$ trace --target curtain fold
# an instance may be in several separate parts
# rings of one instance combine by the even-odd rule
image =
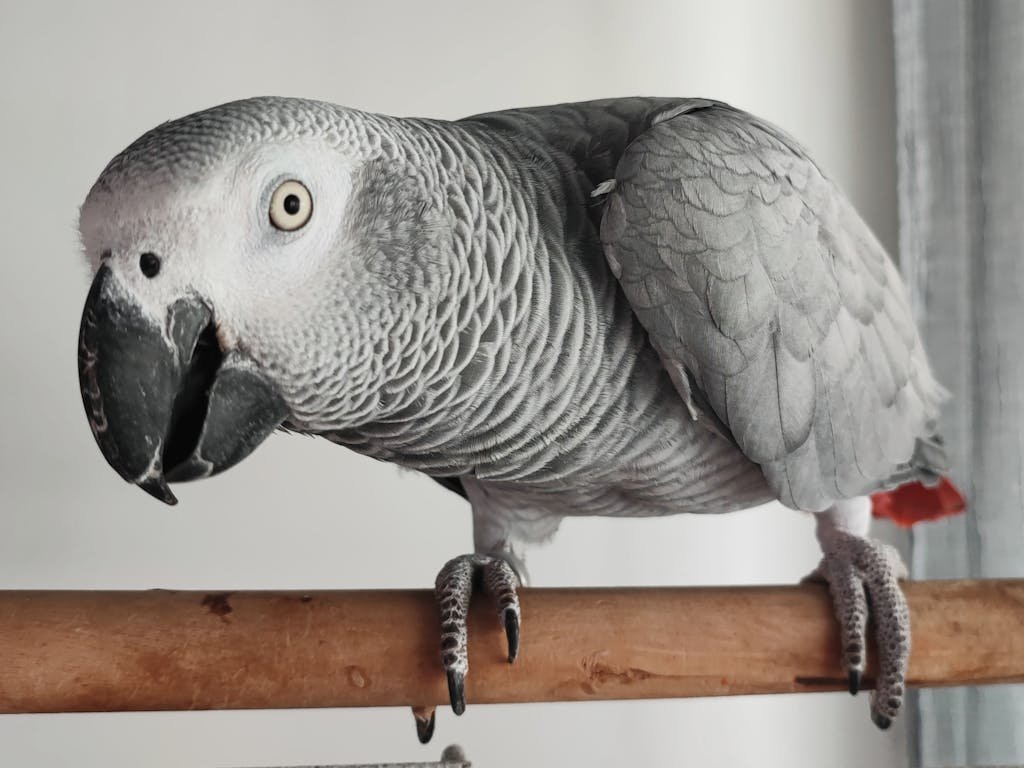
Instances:
[[[953,394],[942,423],[955,479],[970,502],[969,514],[913,530],[911,565],[914,578],[1024,576],[1024,47],[1024,2],[1013,0],[894,0],[900,229],[900,259],[936,373]],[[912,698],[911,765],[1024,765],[1024,685],[922,691]],[[1023,627],[1006,627],[1007,633],[1024,631]]]

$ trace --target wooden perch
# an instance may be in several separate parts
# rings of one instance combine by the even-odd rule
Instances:
[[[290,593],[235,592],[0,592],[0,709],[2,713],[422,705],[446,703],[447,691],[439,661],[438,616],[430,591],[365,591]],[[838,665],[838,635],[826,589],[818,585],[742,588],[522,589],[523,639],[519,660],[508,665],[501,625],[485,594],[473,602],[467,702],[480,703],[654,698],[840,690],[848,684]],[[923,686],[1024,682],[1024,580],[910,582],[905,588],[912,614],[913,647],[908,684]]]

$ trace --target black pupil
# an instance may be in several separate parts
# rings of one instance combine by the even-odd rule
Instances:
[[[159,273],[161,265],[159,257],[150,252],[146,252],[140,255],[140,269],[147,278],[153,278]]]
[[[288,194],[283,201],[283,207],[286,213],[290,215],[295,215],[301,210],[301,202],[299,197],[294,194]]]

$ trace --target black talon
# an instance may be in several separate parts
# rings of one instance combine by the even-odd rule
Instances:
[[[505,627],[507,639],[508,651],[508,659],[509,663],[513,663],[517,657],[519,649],[519,619],[514,610],[505,610]]]
[[[877,727],[882,730],[886,730],[892,725],[892,719],[872,708],[871,717]]]
[[[465,710],[464,677],[462,673],[452,670],[447,670],[447,677],[450,701],[453,712],[458,716],[463,714]]]
[[[849,683],[849,690],[850,694],[855,696],[859,691],[860,689],[862,674],[860,670],[850,670],[848,679]]]
[[[418,739],[421,744],[426,744],[430,742],[434,732],[436,720],[436,710],[433,706],[429,708],[414,708],[413,712],[416,725]]]

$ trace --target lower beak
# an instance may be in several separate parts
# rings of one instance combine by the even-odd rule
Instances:
[[[79,338],[79,372],[83,403],[99,448],[111,466],[123,477],[167,504],[177,503],[167,483],[207,477],[229,468],[247,456],[287,417],[288,410],[276,387],[250,359],[234,350],[225,354],[219,347],[211,310],[196,297],[179,299],[168,310],[163,324],[148,318],[135,300],[120,285],[106,264],[97,273],[84,306]]]

